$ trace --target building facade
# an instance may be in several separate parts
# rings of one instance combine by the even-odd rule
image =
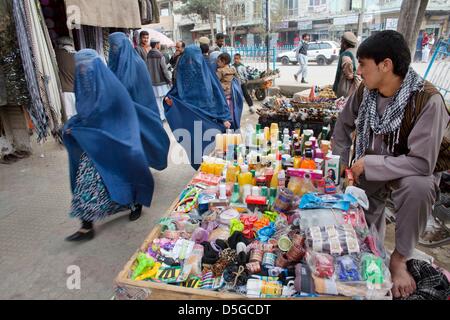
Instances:
[[[375,32],[390,29],[396,29],[399,17],[402,0],[272,0],[270,9],[271,17],[271,46],[297,45],[303,33],[310,33],[312,40],[332,40],[339,41],[345,31],[351,31],[357,34],[359,18],[363,19],[362,39],[366,38]],[[264,45],[265,31],[265,0],[221,0],[222,11],[216,15],[214,23],[214,33],[223,32],[229,35],[228,45],[241,46],[255,46]],[[211,38],[211,29],[209,21],[203,21],[197,16],[184,16],[175,13],[176,9],[183,5],[181,1],[159,0],[161,15],[161,23],[152,26],[175,40],[181,39],[187,43],[192,43],[201,36],[207,36]],[[430,0],[423,24],[421,29],[434,34],[438,37],[446,37],[449,33],[450,1],[442,0]]]

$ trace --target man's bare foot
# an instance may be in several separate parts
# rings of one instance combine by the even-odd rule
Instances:
[[[395,298],[407,298],[416,291],[416,284],[413,278],[407,269],[406,260],[407,259],[400,254],[395,249],[391,256],[389,269],[391,273],[393,285],[392,292]]]

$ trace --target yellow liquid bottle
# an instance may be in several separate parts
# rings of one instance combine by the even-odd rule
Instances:
[[[229,164],[227,168],[226,182],[229,183],[235,183],[237,180],[239,172],[239,167],[235,165],[231,164]]]

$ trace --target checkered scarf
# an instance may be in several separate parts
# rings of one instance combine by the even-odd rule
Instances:
[[[445,275],[441,272],[437,270],[430,264],[424,261],[412,259],[407,262],[407,266],[408,270],[415,280],[417,288],[413,294],[407,298],[401,300],[447,300],[450,296],[450,284]]]
[[[375,135],[389,135],[389,139],[390,143],[389,148],[393,154],[395,144],[398,144],[400,129],[403,119],[405,113],[405,109],[411,97],[414,93],[423,89],[424,81],[412,68],[410,68],[400,88],[394,96],[392,100],[387,107],[382,117],[380,117],[377,111],[377,100],[379,92],[376,90],[371,90],[365,89],[361,106],[359,110],[357,121],[356,159],[357,160],[364,156],[365,152],[369,146],[371,132],[373,135],[372,142]]]

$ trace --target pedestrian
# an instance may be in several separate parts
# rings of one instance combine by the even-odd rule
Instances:
[[[170,61],[170,56],[169,51],[167,45],[161,45],[161,50],[160,50],[163,55],[165,59],[166,65],[169,65]]]
[[[243,95],[249,107],[249,109],[250,113],[254,114],[255,113],[254,104],[252,99],[248,91],[247,87],[248,77],[247,70],[244,64],[241,63],[241,56],[238,52],[234,56],[234,62],[233,67],[236,69],[237,75],[241,83],[241,87]]]
[[[340,56],[337,69],[336,76],[334,84],[333,89],[336,94],[337,98],[344,97],[349,97],[359,87],[361,80],[357,74],[356,49],[358,41],[356,36],[351,32],[345,32],[341,40],[341,47]]]
[[[211,51],[222,51],[223,47],[224,49],[225,41],[225,35],[222,33],[217,33],[215,39],[215,47],[214,45],[211,49]]]
[[[207,61],[209,60],[209,56],[210,48],[208,44],[202,43],[201,42],[200,47],[201,51],[203,56],[206,62]]]
[[[133,102],[126,89],[107,67],[95,51],[90,49],[83,49],[75,55],[76,66],[75,87],[77,114],[68,121],[63,129],[63,140],[68,152],[69,158],[71,186],[73,195],[70,212],[70,216],[81,220],[81,229],[65,239],[69,241],[91,240],[94,236],[94,223],[118,212],[132,209],[128,219],[135,221],[141,216],[142,206],[150,206],[154,189],[153,180],[145,158],[140,137],[139,124]]]
[[[176,50],[174,54],[171,58],[169,62],[173,70],[172,75],[172,83],[175,83],[176,77],[176,70],[178,61],[181,56],[184,52],[185,48],[185,43],[182,41],[177,41],[176,46]]]
[[[76,114],[76,105],[74,89],[75,67],[75,59],[74,57],[76,52],[73,41],[70,37],[65,36],[57,39],[57,47],[55,53],[59,71],[59,77],[61,82],[63,95],[64,109],[67,120]]]
[[[164,170],[167,166],[168,153],[170,146],[170,140],[163,126],[160,116],[159,110],[153,90],[150,76],[145,63],[133,48],[131,43],[126,35],[120,31],[109,35],[110,48],[108,66],[124,86],[127,90],[134,103],[138,118],[144,152],[148,161],[148,166],[157,170]]]
[[[159,51],[160,47],[160,43],[157,39],[152,39],[150,43],[151,49],[148,54],[147,59],[147,64],[152,80],[153,88],[154,92],[157,102],[159,108],[161,120],[165,121],[163,102],[162,101],[170,89],[172,83],[171,79],[172,77],[170,73],[166,64],[165,59],[161,52]]]
[[[423,37],[422,44],[422,63],[428,63],[429,59],[430,52],[429,43],[429,37],[427,33],[425,32]]]
[[[436,198],[438,173],[450,169],[448,150],[441,147],[450,141],[444,138],[444,133],[449,123],[450,115],[447,111],[444,100],[437,89],[418,75],[411,66],[411,54],[407,43],[402,34],[389,30],[372,35],[359,46],[357,53],[359,61],[358,73],[365,82],[349,99],[336,123],[333,139],[333,154],[340,155],[344,170],[349,163],[350,151],[352,147],[352,133],[356,131],[356,141],[353,148],[354,162],[351,169],[358,186],[364,190],[369,198],[370,206],[364,213],[369,226],[375,225],[380,238],[384,240],[386,227],[385,212],[386,200],[390,191],[396,214],[395,248],[390,258],[390,272],[392,276],[394,298],[407,297],[415,291],[416,285],[411,275],[407,270],[406,260],[410,259],[421,235],[426,227],[427,217],[431,214]]]
[[[236,75],[236,71],[234,68],[230,67],[231,59],[230,55],[227,53],[221,53],[217,59],[217,69],[216,74],[219,80],[220,81],[226,97],[228,106],[229,106],[231,115],[233,116],[233,109],[231,96],[231,92],[232,82]]]
[[[136,50],[141,57],[144,61],[145,62],[147,62],[147,56],[149,52],[151,49],[149,42],[150,41],[149,34],[148,32],[144,30],[145,31],[141,31],[139,35],[139,43],[137,47],[136,46]]]
[[[186,48],[178,63],[176,82],[165,99],[166,115],[167,119],[172,131],[180,129],[190,132],[190,135],[184,139],[182,145],[185,149],[189,158],[191,166],[196,170],[199,168],[204,154],[211,142],[196,134],[196,124],[200,124],[204,134],[208,130],[208,136],[212,138],[211,132],[214,131],[218,133],[222,132],[231,127],[232,120],[224,93],[220,83],[216,76],[212,71],[210,65],[204,60],[199,46],[191,45]],[[189,143],[184,143],[186,139]]]
[[[298,76],[302,74],[302,78],[301,83],[307,84],[306,78],[308,73],[308,44],[310,40],[310,38],[308,34],[303,34],[302,37],[302,41],[301,39],[300,45],[297,50],[297,60],[300,66],[299,70],[294,76],[295,80],[298,81]]]

